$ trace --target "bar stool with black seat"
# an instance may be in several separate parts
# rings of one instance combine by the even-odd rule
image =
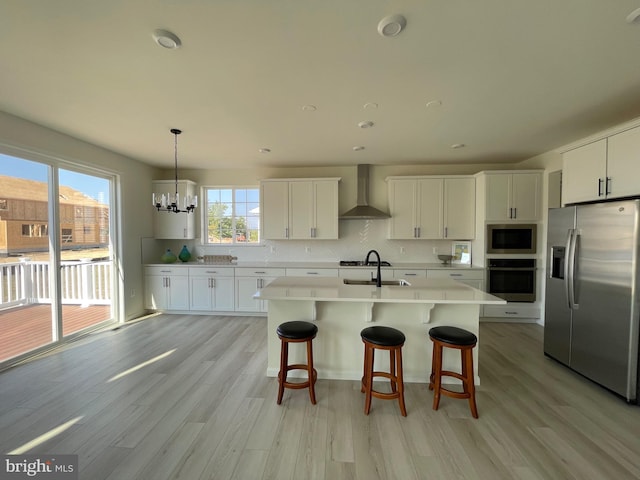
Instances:
[[[404,391],[402,361],[402,350],[405,340],[405,335],[400,331],[391,327],[379,326],[367,327],[361,331],[361,337],[364,344],[364,363],[361,392],[365,393],[365,404],[364,411],[367,416],[370,410],[372,397],[383,399],[398,399],[402,416],[407,416],[404,398]],[[374,371],[375,349],[390,351],[390,367],[389,372]],[[384,377],[390,379],[391,392],[387,393],[378,391],[373,388],[374,377]]]
[[[312,404],[316,404],[315,390],[314,388],[317,378],[317,372],[313,365],[313,358],[312,341],[316,336],[318,329],[316,325],[312,323],[304,321],[291,321],[280,324],[277,328],[277,334],[281,341],[281,350],[280,369],[278,375],[279,388],[278,392],[277,405],[281,404],[284,391],[285,388],[298,389],[309,388],[309,395]],[[307,357],[307,364],[288,364],[289,343],[302,343],[306,343]],[[307,370],[307,380],[302,382],[291,382],[287,381],[288,372],[292,370]]]
[[[478,419],[478,414],[475,395],[473,360],[473,349],[477,343],[476,335],[466,330],[451,326],[442,326],[429,329],[429,335],[433,343],[432,370],[430,377],[429,389],[434,391],[433,410],[437,410],[441,394],[454,398],[463,399],[468,398],[472,416]],[[460,350],[461,356],[461,373],[443,370],[442,364],[443,348],[451,348]],[[442,376],[449,376],[462,380],[463,392],[458,392],[442,387]]]

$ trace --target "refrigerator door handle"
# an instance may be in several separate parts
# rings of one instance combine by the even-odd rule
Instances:
[[[567,234],[567,244],[565,250],[566,253],[564,257],[564,277],[565,299],[570,310],[573,309],[573,267],[574,263],[573,259],[574,247],[574,239],[575,229],[570,228]]]
[[[568,291],[569,309],[575,310],[579,308],[579,304],[576,303],[575,286],[575,271],[577,248],[577,244],[579,233],[577,229],[571,229],[570,234],[570,244],[568,257],[568,269],[566,270],[568,278]]]

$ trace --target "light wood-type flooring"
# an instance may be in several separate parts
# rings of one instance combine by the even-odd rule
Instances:
[[[640,479],[640,410],[546,357],[542,353],[542,327],[531,324],[482,324],[480,331],[480,387],[476,390],[480,419],[471,418],[467,401],[443,397],[438,412],[431,409],[432,394],[425,384],[406,384],[407,418],[401,417],[397,402],[374,399],[369,417],[364,415],[359,382],[318,380],[316,390],[318,405],[310,404],[307,390],[286,390],[282,406],[276,405],[277,379],[266,377],[266,319],[259,317],[217,317],[181,315],[159,315],[118,329],[94,334],[34,361],[0,373],[0,449],[1,453],[78,454],[81,480],[237,479],[242,480],[275,479],[492,479]],[[426,337],[406,341],[428,341]]]

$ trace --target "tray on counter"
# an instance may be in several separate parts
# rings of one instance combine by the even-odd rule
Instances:
[[[227,264],[229,265],[237,263],[237,257],[229,255],[205,255],[201,258],[203,258],[203,264]]]

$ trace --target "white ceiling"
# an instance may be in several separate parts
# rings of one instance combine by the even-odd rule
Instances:
[[[2,0],[0,7],[0,109],[67,134],[157,166],[173,166],[173,138],[168,129],[182,128],[178,149],[181,168],[379,164],[497,163],[518,161],[555,148],[640,115],[640,25],[626,24],[625,17],[640,5],[638,0],[104,0]],[[379,20],[397,12],[407,18],[407,27],[398,37],[384,38],[376,32]],[[154,29],[169,29],[182,39],[182,49],[163,50],[151,39]],[[360,129],[358,122],[373,121],[373,128]],[[426,108],[431,100],[440,100],[441,106]],[[270,154],[259,154],[259,148],[271,148]],[[308,104],[317,106],[315,111],[302,110]],[[377,103],[377,109],[363,107],[366,103]],[[465,148],[450,148],[460,142]],[[366,149],[353,151],[358,144]]]

